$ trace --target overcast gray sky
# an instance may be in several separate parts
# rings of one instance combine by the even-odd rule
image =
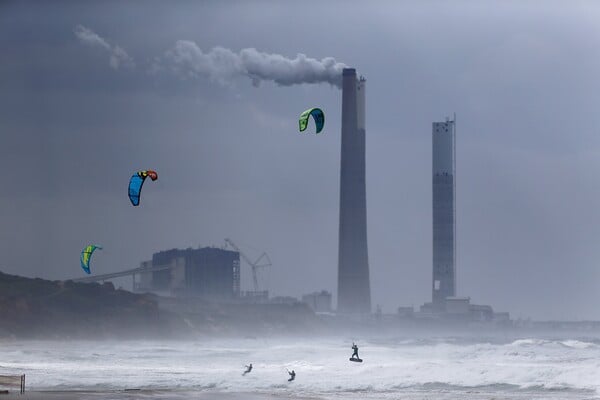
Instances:
[[[221,243],[228,236],[254,256],[266,249],[273,261],[269,279],[271,293],[296,295],[322,289],[336,291],[341,103],[341,91],[329,83],[282,86],[268,80],[255,87],[250,79],[220,67],[207,74],[202,56],[186,63],[177,58],[178,42],[203,55],[220,46],[235,55],[248,48],[295,59],[299,52],[318,61],[328,57],[355,68],[367,78],[367,192],[369,248],[373,303],[392,313],[398,305],[419,305],[431,298],[431,123],[457,113],[457,198],[458,294],[521,318],[600,319],[600,211],[597,205],[600,197],[600,51],[600,5],[596,2],[479,1],[303,2],[254,1],[234,2],[5,2],[0,3],[0,271],[59,280],[82,275],[78,259],[82,246],[96,242],[106,249],[93,260],[96,274],[134,267],[158,250]],[[125,193],[129,176],[138,169],[155,169],[160,179],[145,185],[141,208],[132,208]],[[298,133],[297,118],[301,111],[316,105],[326,112],[326,128],[319,136]]]

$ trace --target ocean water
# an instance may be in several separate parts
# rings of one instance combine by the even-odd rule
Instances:
[[[157,393],[155,398],[176,398],[177,392],[184,398],[193,398],[193,393],[256,393],[277,397],[333,399],[504,399],[600,399],[600,339],[559,339],[477,340],[448,337],[429,339],[384,338],[354,338],[359,345],[363,364],[349,362],[352,339],[314,338],[297,338],[211,339],[188,341],[0,341],[0,374],[27,374],[27,390],[40,391],[54,390],[102,392],[141,389],[148,393]],[[286,368],[297,372],[296,381],[288,383]],[[253,363],[254,370],[243,377],[244,364]],[[161,397],[174,392],[173,397]]]

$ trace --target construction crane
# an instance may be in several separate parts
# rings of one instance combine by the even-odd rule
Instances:
[[[255,293],[259,291],[259,288],[257,276],[257,272],[258,268],[262,268],[267,267],[272,265],[271,261],[267,253],[263,252],[256,260],[257,261],[252,262],[250,258],[240,250],[240,249],[230,238],[225,238],[225,242],[241,255],[244,261],[252,267],[252,273],[254,289]]]

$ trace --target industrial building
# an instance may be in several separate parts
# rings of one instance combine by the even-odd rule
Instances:
[[[332,312],[332,296],[330,292],[323,290],[320,292],[315,292],[308,294],[302,295],[302,302],[306,304],[315,312]]]
[[[509,314],[504,312],[499,313],[495,312],[491,306],[487,305],[483,305],[471,304],[469,297],[447,297],[443,304],[443,309],[433,303],[427,303],[421,306],[420,311],[416,316],[422,319],[426,319],[437,318],[445,321],[480,322],[505,322],[509,320]]]
[[[432,301],[433,306],[443,310],[447,298],[456,296],[456,237],[455,224],[456,220],[455,195],[455,120],[451,121],[448,119],[444,122],[434,122],[432,130],[432,181],[433,245]]]
[[[189,248],[184,250],[178,249],[163,251],[153,254],[152,260],[143,262],[136,274],[137,278],[134,282],[134,291],[139,292],[151,292],[163,295],[183,297],[194,297],[212,301],[226,301],[238,299],[240,295],[240,252],[211,247],[205,247],[196,249]]]
[[[341,160],[340,177],[340,204],[338,270],[338,293],[337,312],[342,313],[371,313],[370,283],[368,259],[367,236],[365,163],[365,94],[366,82],[363,77],[357,78],[356,69],[346,67],[343,71],[342,94]]]

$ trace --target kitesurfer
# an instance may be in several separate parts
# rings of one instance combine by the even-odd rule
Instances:
[[[287,371],[290,376],[290,379],[289,377],[288,382],[295,380],[295,378],[296,374],[294,370],[293,370],[290,372],[289,370]]]
[[[353,359],[360,359],[359,355],[358,354],[358,346],[353,342],[352,348],[353,352],[353,353],[351,357]]]
[[[243,376],[246,375],[246,374],[251,372],[253,367],[251,362],[250,364],[245,366],[246,368],[246,369],[243,374]]]

